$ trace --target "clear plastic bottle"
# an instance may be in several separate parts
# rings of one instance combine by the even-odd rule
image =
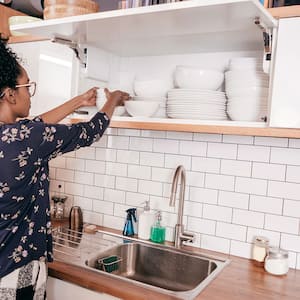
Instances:
[[[138,222],[138,238],[148,240],[150,239],[151,226],[154,224],[155,219],[155,215],[154,213],[150,211],[150,208],[149,201],[146,201],[145,204],[143,212],[139,215]]]
[[[160,222],[161,222],[162,218],[161,213],[159,210],[156,215],[156,220],[155,224],[151,227],[151,233],[150,237],[151,241],[158,243],[163,243],[165,240],[165,236],[166,228],[162,226]]]

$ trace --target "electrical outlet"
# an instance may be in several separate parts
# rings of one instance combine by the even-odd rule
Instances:
[[[65,191],[65,182],[57,180],[51,180],[50,183],[50,191],[54,193],[64,193]]]

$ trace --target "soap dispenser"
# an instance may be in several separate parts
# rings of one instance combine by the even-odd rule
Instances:
[[[156,215],[156,220],[154,224],[151,228],[151,232],[150,237],[151,241],[158,243],[163,243],[165,240],[165,236],[166,228],[161,225],[162,216],[161,215],[161,211],[158,211]]]
[[[149,201],[146,201],[145,204],[143,212],[139,215],[138,222],[138,238],[148,240],[150,239],[150,236],[151,228],[154,223],[155,219],[155,214],[150,211],[150,208]]]
[[[133,236],[135,234],[134,231],[134,222],[136,222],[136,208],[131,208],[126,210],[127,214],[123,231],[123,235],[126,236]]]

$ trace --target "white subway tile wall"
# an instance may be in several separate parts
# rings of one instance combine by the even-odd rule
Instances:
[[[50,162],[51,194],[58,193],[59,184],[63,193],[68,195],[73,205],[79,205],[83,208],[84,221],[117,229],[122,230],[126,215],[125,210],[130,207],[137,207],[139,213],[145,201],[149,200],[151,208],[162,211],[163,223],[167,228],[167,239],[172,241],[177,218],[178,200],[175,207],[168,206],[172,179],[176,167],[180,164],[185,166],[187,173],[187,183],[185,196],[184,223],[187,230],[196,233],[194,246],[248,258],[251,256],[251,247],[254,236],[261,235],[268,237],[271,245],[280,246],[290,252],[290,267],[300,269],[300,140],[295,139],[190,133],[121,129],[109,129],[102,139],[92,146],[58,157]]]

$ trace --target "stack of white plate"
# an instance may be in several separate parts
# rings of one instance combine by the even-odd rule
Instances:
[[[133,100],[136,101],[142,101],[155,102],[159,103],[159,108],[157,111],[152,117],[165,118],[167,118],[166,111],[166,97],[157,96],[157,97],[136,96],[133,96]]]
[[[167,114],[169,118],[187,119],[210,120],[227,120],[226,111],[226,100],[225,93],[217,91],[194,89],[173,89],[168,92],[167,105]]]
[[[269,76],[262,71],[262,60],[252,57],[246,57],[242,58],[233,58],[229,64],[230,69],[225,74],[225,89],[228,100],[227,107],[227,112],[231,120],[238,121],[262,121],[267,114],[269,82]]]

